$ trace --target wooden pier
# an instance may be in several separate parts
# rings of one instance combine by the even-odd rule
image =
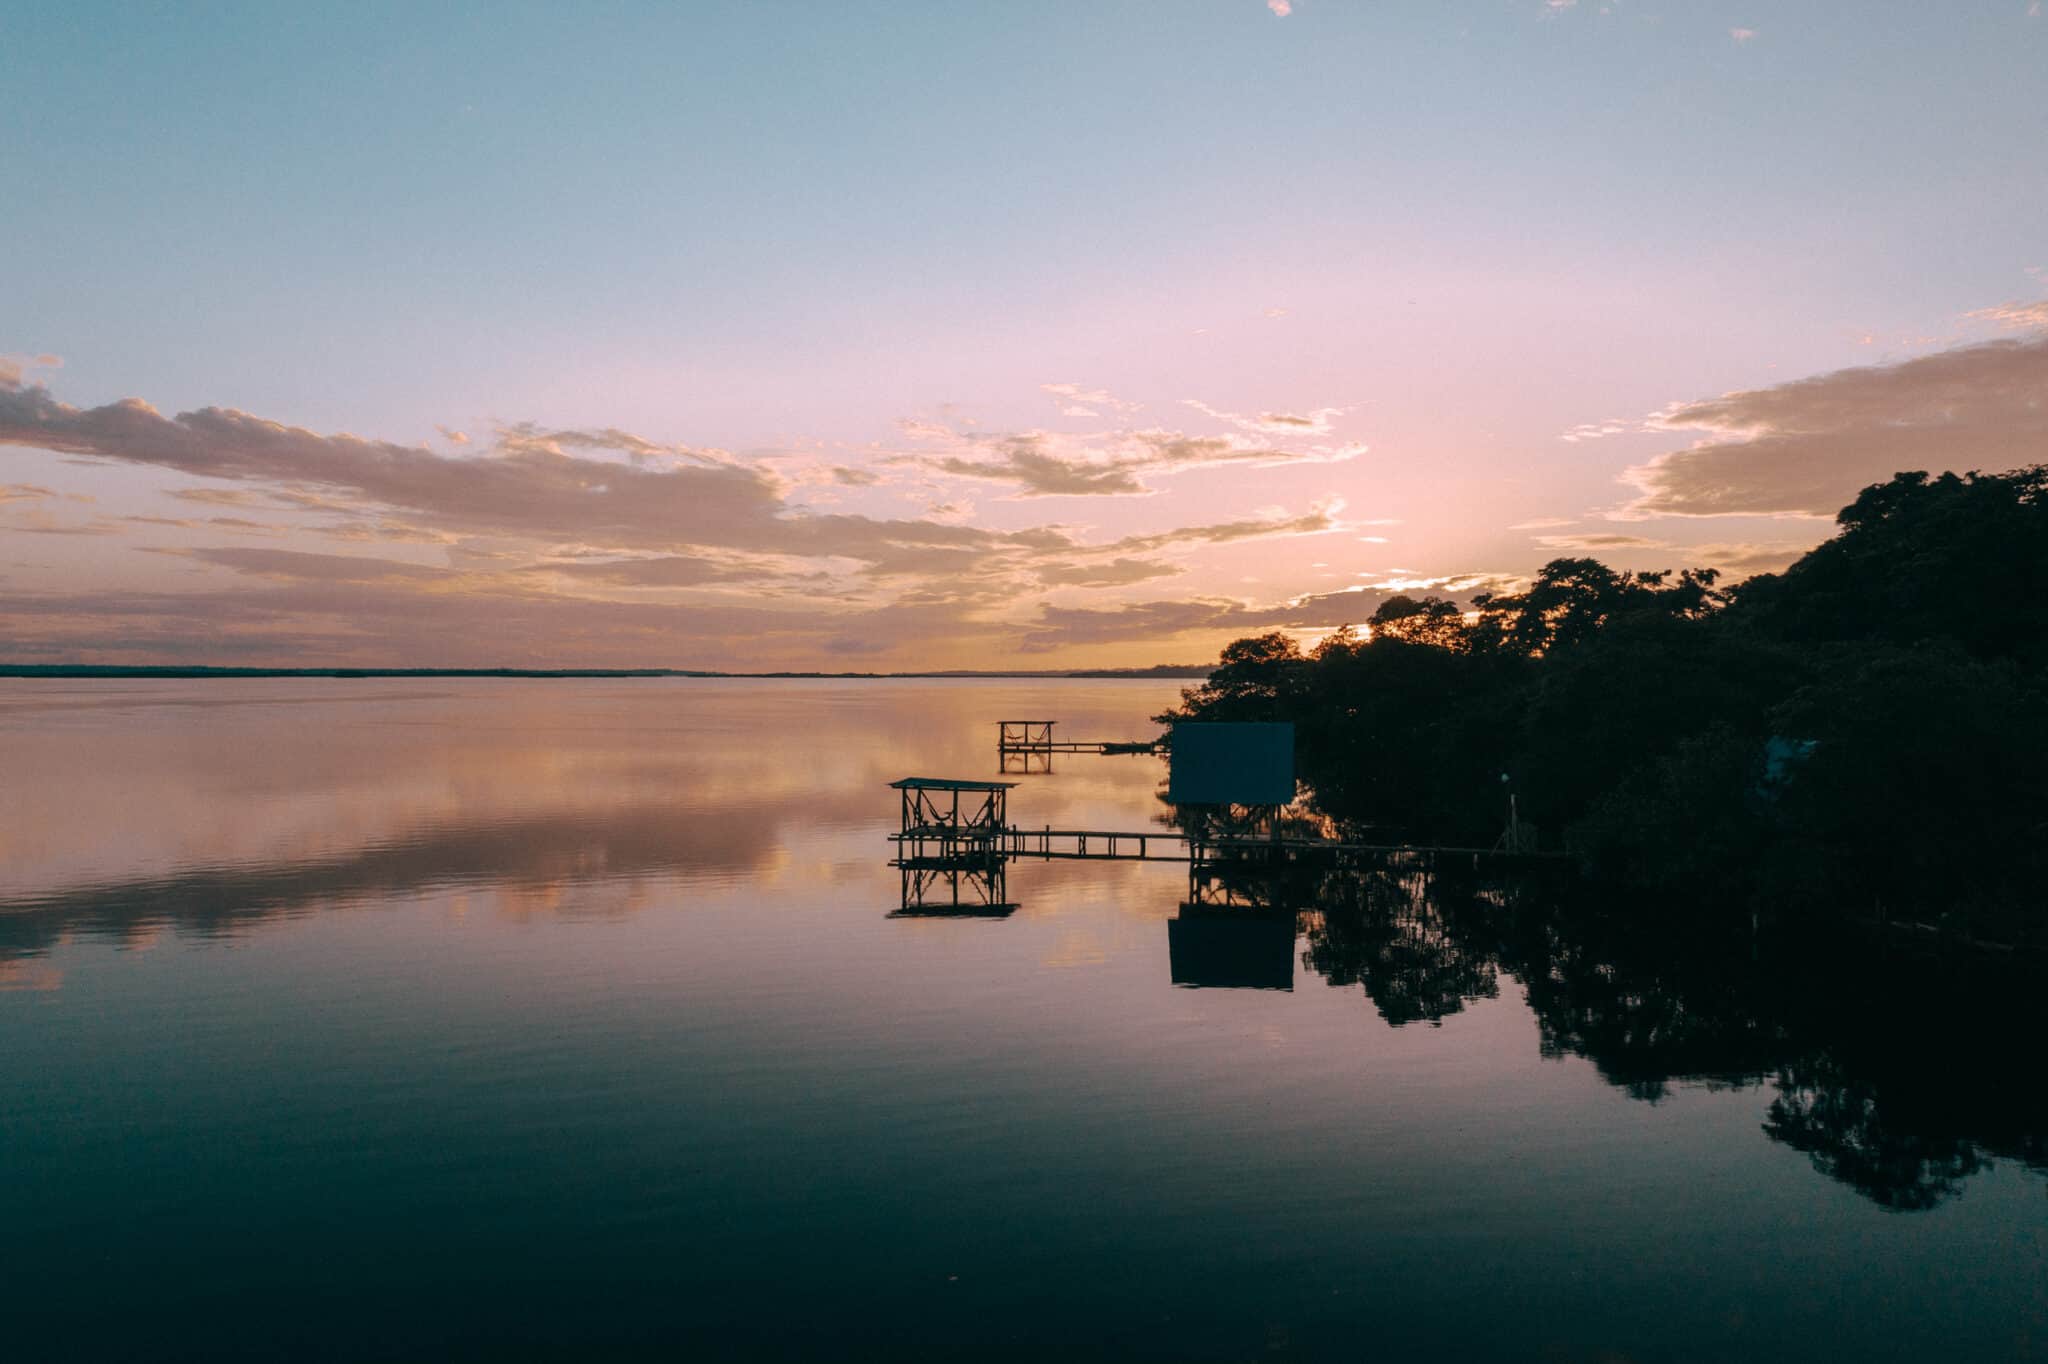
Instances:
[[[998,747],[999,771],[1005,774],[1050,773],[1052,756],[1056,754],[1150,754],[1158,751],[1157,740],[1106,741],[1102,740],[1068,740],[1054,737],[1055,720],[1008,720],[998,722]]]
[[[1392,857],[1431,860],[1449,858],[1496,863],[1553,861],[1563,854],[1529,852],[1497,845],[1491,848],[1434,844],[1349,842],[1274,834],[1266,836],[1199,834],[1162,827],[1144,830],[1020,828],[1007,823],[1007,793],[1015,783],[915,777],[890,783],[901,795],[901,829],[889,837],[898,847],[892,865],[911,871],[951,871],[986,866],[1013,859],[1176,862],[1221,870],[1306,863],[1329,868],[1377,863]]]
[[[1005,857],[1047,860],[1096,860],[1189,862],[1194,860],[1194,844],[1189,835],[1163,828],[1144,831],[1056,830],[1049,827],[1042,830],[1006,829],[1000,842]]]
[[[1188,868],[1188,892],[1181,917],[1269,915],[1285,909],[1304,875],[1314,880],[1332,872],[1431,868],[1468,862],[1472,868],[1554,865],[1565,855],[1527,851],[1513,829],[1491,848],[1434,844],[1353,842],[1287,834],[1270,807],[1248,833],[1242,823],[1224,831],[1199,820],[1190,829],[1156,828],[1133,830],[1018,828],[1007,821],[1007,796],[1015,782],[912,777],[890,783],[900,796],[901,827],[891,838],[902,883],[900,905],[891,917],[1004,918],[1018,908],[1007,895],[1007,866],[1017,859],[1177,863]],[[1277,970],[1270,943],[1260,938],[1256,953],[1264,966],[1223,969],[1214,954],[1245,937],[1191,922],[1172,928],[1176,983],[1247,984],[1288,989],[1292,973]]]
[[[999,860],[1004,856],[1003,839],[1007,831],[1006,798],[1015,783],[941,778],[909,777],[890,783],[901,798],[901,829],[892,838],[899,850],[893,865],[915,869],[942,870]]]
[[[1491,863],[1556,861],[1565,854],[1516,851],[1502,848],[1436,844],[1345,842],[1310,838],[1202,837],[1165,829],[1134,831],[1027,829],[1007,828],[997,844],[1006,857],[1047,860],[1174,861],[1198,865],[1263,866],[1303,863],[1336,867],[1380,862],[1392,857],[1429,860],[1441,858],[1482,860]]]

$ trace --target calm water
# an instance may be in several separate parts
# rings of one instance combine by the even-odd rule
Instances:
[[[1998,990],[1844,966],[1817,997],[1793,967],[1613,942],[1552,906],[1480,885],[1330,887],[1274,941],[1256,922],[1241,947],[1175,921],[1188,883],[1173,865],[1018,863],[1009,873],[1010,918],[903,918],[886,842],[901,775],[991,776],[995,719],[1052,715],[1075,737],[1146,737],[1172,683],[282,681],[0,684],[0,1302],[9,1357],[1147,1357],[1225,1359],[2004,1359],[2048,1355],[2048,1125],[2040,1107],[2042,1032]],[[1156,759],[1074,756],[1011,793],[1015,823],[1138,828],[1158,813]]]

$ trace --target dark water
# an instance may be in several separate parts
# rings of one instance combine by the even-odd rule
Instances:
[[[1141,1357],[1221,1359],[2005,1359],[2048,1355],[2048,1187],[2037,992],[1916,963],[1643,939],[1578,915],[1565,892],[1391,875],[1287,890],[1306,910],[1281,929],[1180,918],[1187,875],[1171,865],[1016,864],[1008,919],[901,918],[886,842],[900,775],[988,776],[995,719],[1052,715],[1076,737],[1142,737],[1171,684],[335,681],[5,684],[0,711],[0,1344],[12,1358]],[[1011,793],[1015,823],[1138,828],[1156,814],[1154,758],[1072,757]]]

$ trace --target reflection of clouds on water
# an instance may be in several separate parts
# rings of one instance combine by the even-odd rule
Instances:
[[[1091,967],[1106,964],[1110,955],[1100,935],[1092,929],[1084,927],[1062,929],[1056,937],[1051,951],[1042,958],[1042,965],[1054,968]]]
[[[553,682],[426,688],[363,683],[330,704],[174,704],[296,684],[172,683],[146,702],[84,706],[66,689],[14,692],[0,712],[9,765],[0,778],[0,993],[73,997],[90,977],[74,959],[93,946],[136,952],[183,939],[231,938],[339,908],[409,905],[417,912],[518,922],[623,921],[718,899],[753,916],[806,910],[877,918],[899,900],[886,841],[898,814],[887,782],[906,775],[994,776],[994,720],[1019,714],[1056,715],[1077,734],[1123,735],[1171,698],[1171,684],[642,684]],[[1967,987],[1893,960],[1860,995],[1840,982],[1872,975],[1846,949],[1752,960],[1749,944],[1682,942],[1640,929],[1642,914],[1586,914],[1559,893],[1454,874],[1307,875],[1244,897],[1294,917],[1244,934],[1189,912],[1183,866],[1024,860],[1008,866],[1006,923],[894,922],[929,954],[928,984],[961,959],[998,971],[1005,941],[1024,945],[1023,967],[1063,968],[1015,988],[1028,995],[1057,975],[1105,993],[1120,972],[1163,953],[1162,978],[1197,987],[1160,1006],[1190,1030],[1213,1025],[1207,988],[1303,990],[1316,976],[1372,1001],[1360,1028],[1472,1022],[1476,1002],[1522,992],[1544,1056],[1586,1058],[1608,1084],[1653,1103],[1682,1085],[1756,1087],[1759,1127],[1825,1173],[1888,1209],[1936,1207],[1998,1158],[2048,1169],[2048,1111],[2032,1085],[2015,1082],[1995,1040],[2040,1032],[2016,991]],[[1018,826],[1132,828],[1153,822],[1161,768],[1157,759],[1080,755],[1014,789],[1009,812]],[[865,977],[850,968],[835,983],[858,992]]]
[[[35,991],[55,991],[61,987],[64,974],[63,970],[46,961],[30,958],[24,959],[0,960],[0,992]]]
[[[166,927],[203,936],[226,936],[267,920],[335,907],[409,898],[436,889],[459,888],[515,918],[570,912],[586,917],[635,912],[653,901],[652,879],[725,886],[750,881],[784,857],[784,843],[809,828],[873,824],[875,795],[847,790],[793,802],[734,803],[682,815],[671,806],[509,815],[493,821],[426,827],[404,838],[337,855],[276,862],[204,866],[123,881],[92,882],[46,894],[0,901],[0,956],[43,951],[68,932],[127,943],[152,938]]]
[[[11,761],[0,795],[6,859],[0,870],[0,959],[43,955],[69,934],[139,948],[166,932],[217,937],[304,913],[446,893],[454,913],[484,908],[507,917],[619,918],[703,888],[789,892],[815,888],[880,904],[892,803],[885,783],[916,770],[980,776],[995,765],[993,720],[1021,705],[1119,733],[1172,697],[1171,684],[477,682],[425,689],[416,684],[265,680],[244,682],[71,683],[10,694],[0,718]],[[1157,779],[1153,759],[1092,759],[1098,766],[1030,784],[1030,813],[1053,822],[1126,808]]]
[[[1035,861],[1028,857],[1012,858],[1009,869],[1011,898],[1018,901],[1021,918],[1062,918],[1079,909],[1105,909],[1136,924],[1150,924],[1167,915],[1186,874],[1184,866],[1106,861]]]

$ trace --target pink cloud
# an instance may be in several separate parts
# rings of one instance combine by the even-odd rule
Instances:
[[[1966,318],[1993,322],[2005,327],[2017,329],[2048,326],[2048,299],[2028,302],[2013,302],[1971,311],[1965,314]]]

